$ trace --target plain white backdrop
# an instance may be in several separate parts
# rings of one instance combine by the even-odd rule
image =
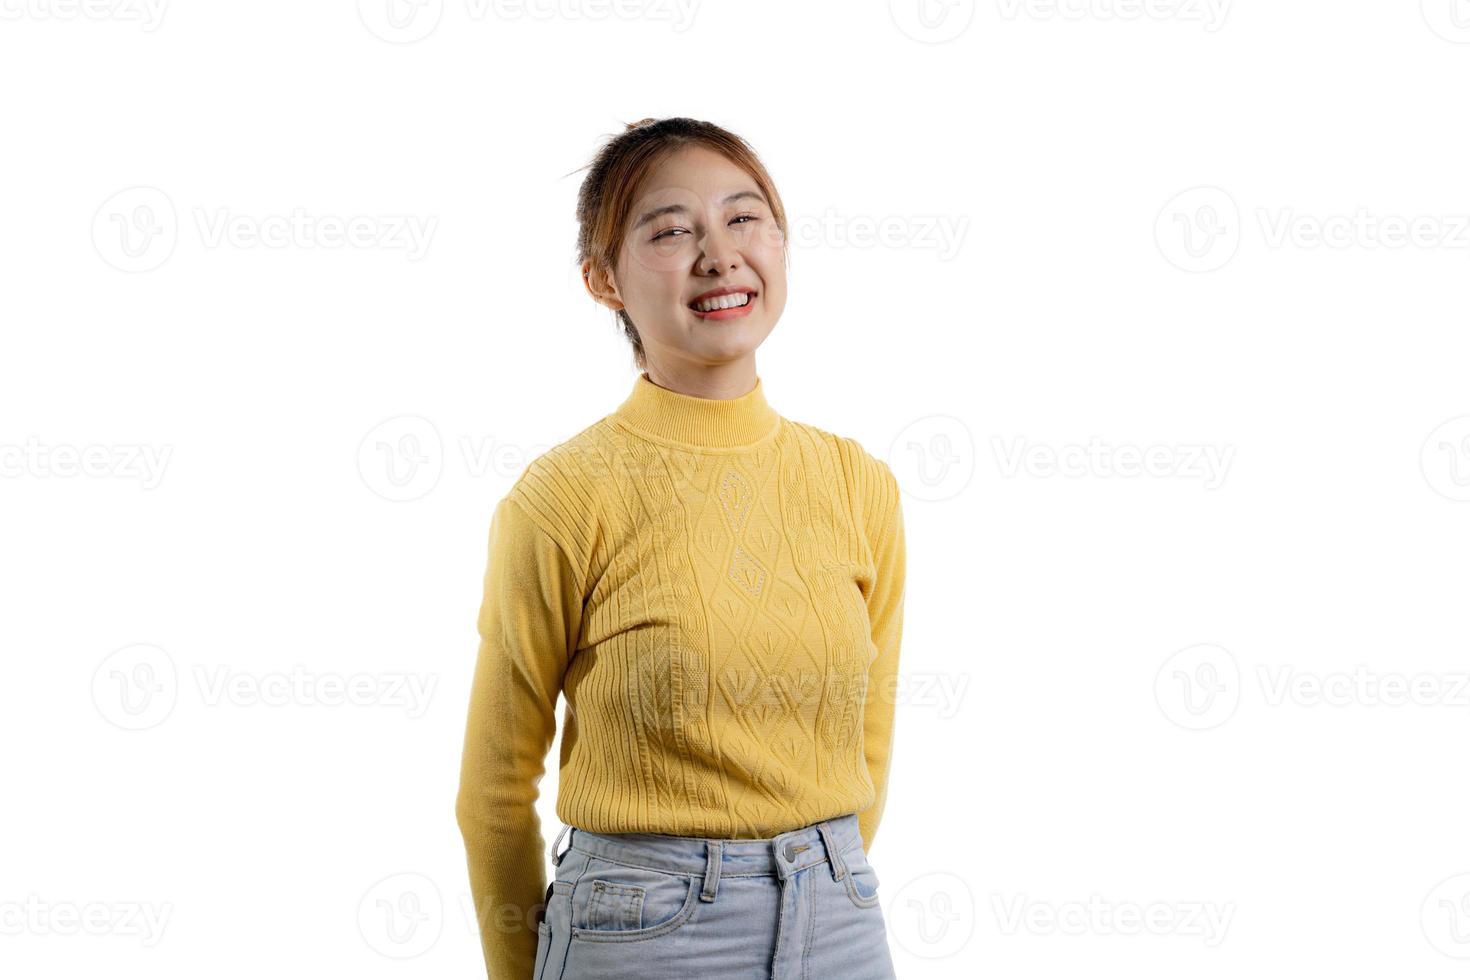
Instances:
[[[635,377],[627,344],[577,279],[573,207],[582,167],[603,137],[644,116],[689,115],[723,124],[754,143],[784,196],[795,236],[785,314],[757,358],[768,399],[784,415],[854,437],[890,463],[904,488],[909,571],[896,756],[875,862],[900,978],[1463,976],[1470,950],[1467,728],[1470,724],[1470,341],[1467,337],[1470,3],[1181,0],[912,0],[859,4],[439,0],[236,4],[150,0],[0,0],[0,583],[5,659],[0,708],[6,767],[0,859],[0,971],[9,977],[474,977],[483,973],[454,805],[490,511],[530,458],[616,408]],[[539,806],[548,843],[558,830],[554,746]]]

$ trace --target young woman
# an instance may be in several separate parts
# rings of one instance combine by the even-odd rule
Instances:
[[[788,228],[783,205],[766,170],[744,140],[711,123],[676,118],[636,122],[601,148],[579,190],[579,249],[585,285],[596,301],[616,311],[640,373],[617,410],[532,461],[494,510],[457,807],[491,980],[723,980],[727,978],[891,980],[893,972],[875,871],[867,858],[885,805],[902,619],[905,552],[899,489],[891,470],[852,439],[787,419],[768,403],[754,359],[785,307]],[[555,875],[548,887],[535,804],[561,693],[567,701],[556,812],[565,825],[550,848]]]

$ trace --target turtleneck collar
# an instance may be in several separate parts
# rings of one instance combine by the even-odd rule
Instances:
[[[635,382],[631,393],[611,416],[613,420],[639,434],[698,448],[738,448],[762,441],[779,427],[780,415],[767,403],[759,376],[750,392],[733,398],[704,398],[673,391],[654,383],[645,372],[641,372]]]

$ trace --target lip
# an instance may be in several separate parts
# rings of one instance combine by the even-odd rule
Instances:
[[[737,318],[750,314],[760,293],[752,288],[738,285],[712,289],[691,299],[686,306],[698,318],[710,320],[724,320]],[[704,312],[693,308],[692,303],[733,293],[748,293],[751,299],[742,307]]]

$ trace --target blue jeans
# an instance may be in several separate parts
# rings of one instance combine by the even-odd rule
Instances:
[[[865,854],[855,814],[846,814],[764,839],[710,839],[649,833],[601,834],[564,826],[552,848],[556,873],[548,888],[533,980],[895,980],[876,874]],[[571,830],[569,848],[556,856],[561,836]]]

